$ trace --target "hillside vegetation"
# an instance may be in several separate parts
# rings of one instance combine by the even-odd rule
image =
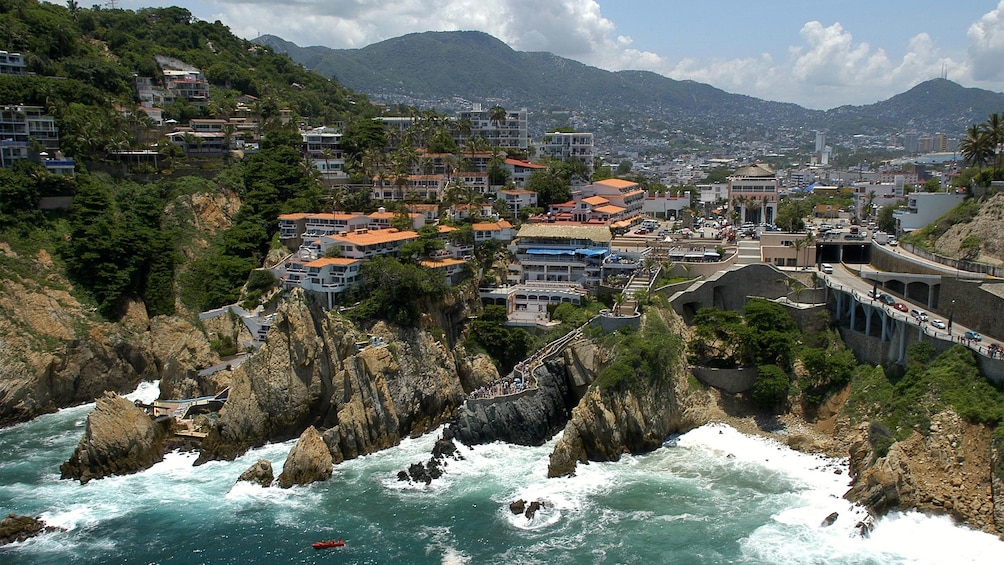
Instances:
[[[43,106],[56,119],[62,151],[77,162],[76,177],[54,176],[28,159],[0,172],[0,239],[8,243],[13,256],[30,259],[43,249],[72,280],[72,292],[107,318],[117,320],[127,299],[141,298],[150,315],[174,313],[179,305],[192,312],[236,301],[251,269],[261,265],[276,230],[275,216],[286,211],[319,211],[321,186],[305,172],[298,149],[300,137],[294,126],[279,121],[279,109],[291,109],[295,123],[352,123],[375,112],[365,97],[342,88],[334,81],[303,69],[286,56],[235,37],[223,24],[197,21],[183,8],[145,9],[136,11],[67,7],[31,0],[0,1],[0,23],[8,41],[2,48],[24,55],[30,75],[0,77],[0,96],[7,103]],[[111,150],[146,147],[163,132],[141,117],[132,87],[134,75],[163,80],[155,56],[168,56],[201,69],[210,83],[210,100],[203,109],[181,99],[164,109],[164,117],[182,122],[195,117],[227,116],[240,96],[254,96],[264,138],[259,151],[233,164],[217,161],[213,180],[166,174],[141,182],[88,171],[102,168]],[[191,215],[166,213],[197,194],[236,202],[225,221],[208,233],[200,233]],[[68,212],[40,212],[36,204],[41,196],[74,195],[74,205]],[[22,277],[22,268],[5,270],[5,277]],[[160,146],[166,158],[174,158],[168,147]]]

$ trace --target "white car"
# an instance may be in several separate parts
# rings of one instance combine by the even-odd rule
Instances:
[[[931,325],[939,329],[946,329],[946,325],[945,322],[939,319],[936,319],[931,321]]]

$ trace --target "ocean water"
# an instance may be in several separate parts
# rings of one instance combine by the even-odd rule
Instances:
[[[743,435],[724,425],[708,425],[672,439],[652,453],[581,466],[575,478],[546,479],[548,457],[554,441],[538,448],[494,444],[459,450],[465,459],[447,463],[444,476],[429,486],[399,482],[395,474],[412,463],[427,460],[437,434],[406,440],[398,447],[338,465],[330,481],[286,490],[234,482],[239,474],[259,458],[270,459],[277,474],[293,442],[264,446],[234,461],[193,467],[194,454],[174,453],[144,473],[93,481],[86,485],[59,479],[59,468],[80,439],[90,405],[67,409],[0,431],[0,511],[41,516],[48,523],[66,530],[0,548],[0,563],[134,563],[138,564],[257,563],[577,564],[584,563],[956,564],[1004,562],[1004,543],[992,536],[956,526],[948,518],[909,513],[893,514],[879,521],[870,538],[857,536],[854,526],[865,513],[840,497],[847,488],[846,462],[797,453],[779,444]],[[545,504],[532,520],[509,512],[509,503],[520,498]],[[315,551],[309,544],[327,538],[345,538],[346,547]],[[157,394],[156,384],[146,384],[133,395],[151,401]],[[840,515],[831,527],[820,524],[833,511]]]

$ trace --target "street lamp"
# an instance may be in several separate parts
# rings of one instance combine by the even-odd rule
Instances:
[[[951,303],[950,313],[947,326],[947,330],[950,336],[952,332],[952,328],[954,313],[954,306],[956,301],[953,299]]]

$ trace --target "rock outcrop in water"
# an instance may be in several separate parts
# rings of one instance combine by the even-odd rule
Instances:
[[[270,461],[265,459],[260,459],[240,475],[237,480],[239,482],[250,482],[255,483],[263,487],[270,487],[274,480],[274,473],[272,465]]]
[[[95,409],[88,415],[85,433],[69,460],[60,467],[62,479],[77,479],[83,484],[91,480],[111,475],[130,474],[150,467],[163,459],[164,444],[169,432],[167,423],[157,423],[143,410],[128,400],[109,392],[97,401]]]
[[[278,476],[278,485],[283,488],[289,488],[295,485],[304,485],[320,481],[325,481],[331,477],[333,470],[333,460],[327,447],[317,430],[312,426],[305,430],[289,454],[284,464],[282,473]]]
[[[265,345],[234,372],[226,408],[203,444],[199,462],[215,459],[231,459],[266,441],[294,438],[311,425],[318,427],[335,463],[396,445],[404,437],[432,430],[454,414],[464,397],[454,352],[428,332],[413,328],[397,328],[379,322],[369,331],[387,344],[356,350],[356,343],[368,339],[343,317],[310,305],[299,289],[280,305]]]
[[[11,513],[0,521],[0,546],[6,545],[11,543],[22,542],[30,538],[46,532],[56,531],[60,529],[52,526],[48,526],[41,519],[29,516],[19,515]]]

